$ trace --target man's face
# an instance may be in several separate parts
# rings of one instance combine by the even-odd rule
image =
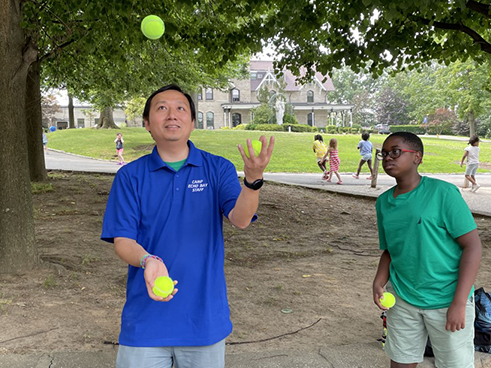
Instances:
[[[384,143],[381,152],[388,155],[382,160],[382,166],[387,174],[395,178],[400,178],[413,173],[421,162],[422,159],[421,152],[415,152],[401,137],[395,136],[387,139]],[[394,155],[399,153],[399,157],[394,158],[389,155],[390,151]]]
[[[151,102],[148,120],[145,120],[145,127],[151,134],[156,143],[173,142],[182,142],[187,143],[191,133],[194,129],[194,120],[191,119],[191,109],[187,99],[181,92],[173,90],[167,90],[154,96]]]

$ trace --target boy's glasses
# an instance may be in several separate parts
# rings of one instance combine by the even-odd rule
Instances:
[[[394,159],[400,157],[403,152],[411,152],[415,153],[419,151],[414,150],[402,149],[393,149],[389,151],[383,151],[378,154],[377,155],[379,159],[384,159],[388,156]]]

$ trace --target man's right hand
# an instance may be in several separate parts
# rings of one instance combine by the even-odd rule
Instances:
[[[171,295],[165,298],[158,296],[153,293],[153,289],[155,281],[158,277],[165,276],[169,276],[168,271],[164,263],[156,259],[148,258],[145,265],[144,276],[146,285],[149,297],[155,301],[166,302],[170,301],[179,289],[175,288]],[[176,285],[178,281],[174,280],[174,285]]]

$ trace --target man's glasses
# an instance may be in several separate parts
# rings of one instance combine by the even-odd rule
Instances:
[[[389,157],[394,159],[400,157],[403,152],[411,152],[415,153],[419,151],[414,150],[402,149],[393,149],[389,151],[383,151],[377,154],[377,156],[379,159],[383,159],[389,156]]]

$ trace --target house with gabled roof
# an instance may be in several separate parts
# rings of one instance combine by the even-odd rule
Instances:
[[[324,128],[328,125],[337,125],[350,126],[352,122],[351,111],[355,105],[335,104],[329,103],[329,92],[335,91],[332,80],[326,75],[316,72],[310,83],[305,84],[299,83],[298,78],[286,68],[281,76],[275,74],[272,61],[262,61],[255,60],[250,61],[249,78],[245,79],[235,79],[231,80],[228,88],[224,90],[209,88],[203,88],[198,91],[196,129],[219,129],[223,127],[232,128],[240,124],[249,124],[253,118],[252,109],[261,105],[257,97],[261,88],[265,87],[269,90],[272,101],[281,94],[281,99],[292,107],[294,115],[300,124],[305,124],[315,127]],[[306,69],[300,69],[300,75],[305,76]]]

